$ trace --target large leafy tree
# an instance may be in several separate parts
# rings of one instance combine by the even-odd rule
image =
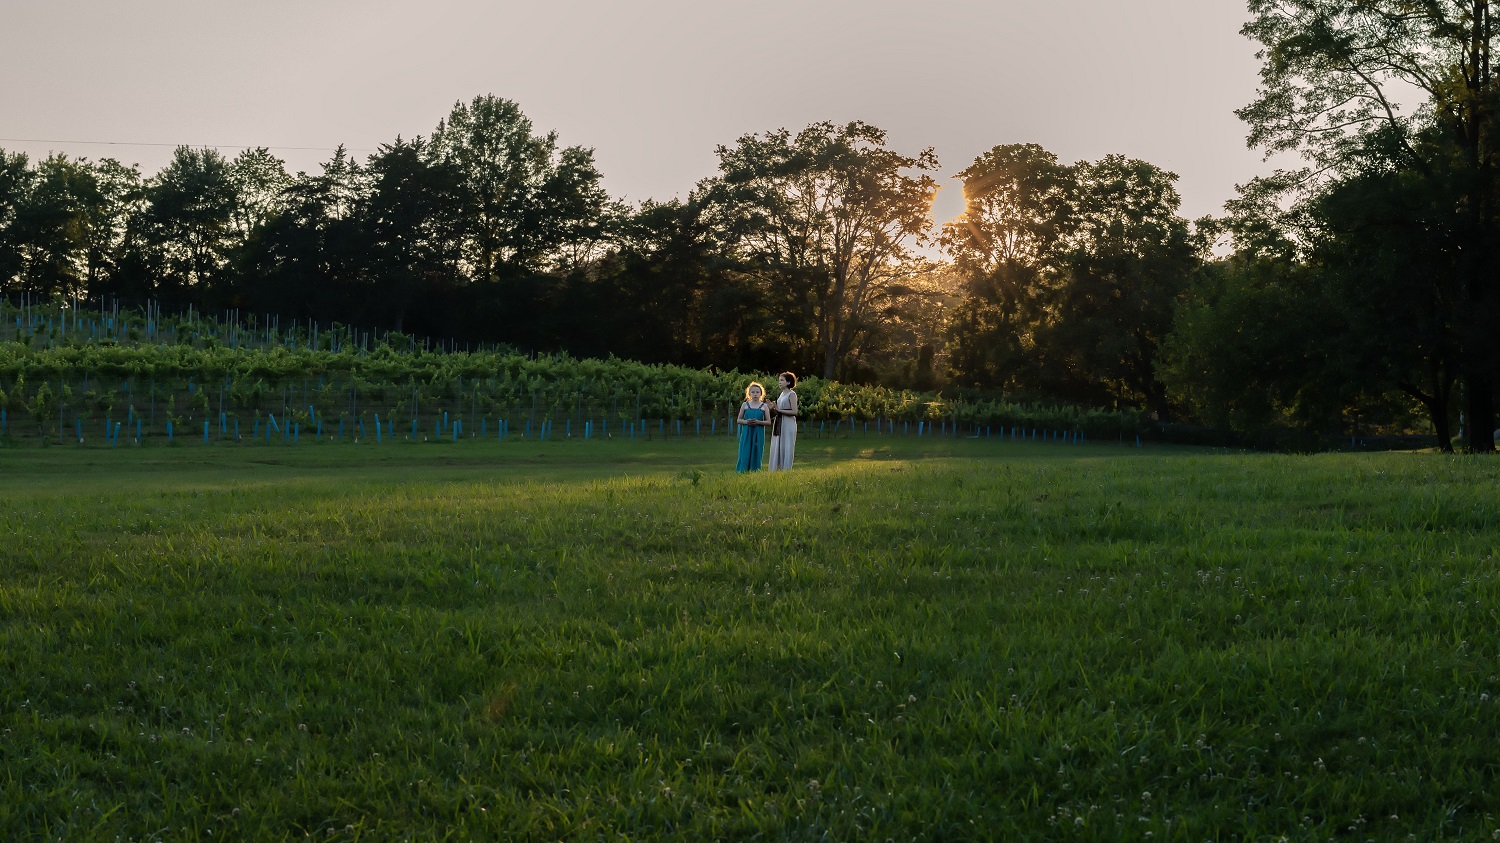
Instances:
[[[1089,403],[1140,406],[1165,419],[1172,414],[1166,390],[1155,370],[1160,345],[1170,329],[1177,308],[1199,264],[1200,245],[1186,220],[1177,213],[1181,202],[1174,186],[1176,176],[1144,161],[1113,155],[1096,162],[1074,164],[1072,208],[1054,275],[1044,293],[1047,314],[1035,337],[1047,382],[1069,397]]]
[[[1330,415],[1323,402],[1332,397],[1319,377],[1314,355],[1317,345],[1307,341],[1318,333],[1323,312],[1313,297],[1320,291],[1303,283],[1307,268],[1297,260],[1281,263],[1240,254],[1208,266],[1177,315],[1173,330],[1164,343],[1158,367],[1174,399],[1197,419],[1221,429],[1253,434],[1271,426],[1326,428]]]
[[[231,216],[232,224],[240,240],[248,239],[253,231],[283,209],[286,190],[291,186],[292,178],[286,171],[284,162],[270,153],[266,147],[244,150],[230,162],[228,168],[230,181],[234,188],[235,200]]]
[[[1419,406],[1429,417],[1440,448],[1450,451],[1454,394],[1460,359],[1453,304],[1457,292],[1456,249],[1450,211],[1461,188],[1455,184],[1442,189],[1429,178],[1393,165],[1389,156],[1372,155],[1363,169],[1334,181],[1287,209],[1274,203],[1275,195],[1250,191],[1230,205],[1234,215],[1220,223],[1234,234],[1238,249],[1203,275],[1168,341],[1162,369],[1178,398],[1204,420],[1249,434],[1269,425],[1298,427],[1315,432],[1338,428],[1357,432],[1360,418],[1402,422]]]
[[[371,304],[378,308],[378,321],[404,331],[414,311],[426,311],[431,321],[421,328],[439,334],[443,324],[433,317],[433,303],[457,286],[463,219],[461,215],[461,173],[450,161],[430,159],[426,143],[420,138],[407,142],[398,137],[394,143],[384,145],[368,160],[369,194],[360,209],[360,228],[367,243],[368,275],[373,284]]]
[[[232,251],[240,241],[234,230],[238,193],[230,163],[213,148],[177,147],[170,163],[146,184],[142,228],[156,296],[183,301],[203,301],[214,288],[228,281]]]
[[[466,104],[457,102],[447,118],[438,124],[431,138],[431,156],[452,167],[460,174],[464,191],[466,230],[463,256],[471,281],[495,281],[505,276],[542,271],[577,262],[579,245],[599,237],[601,220],[608,203],[590,150],[578,146],[559,149],[557,133],[533,134],[533,124],[512,101],[485,94]]]
[[[1469,448],[1479,451],[1494,451],[1495,391],[1500,379],[1500,340],[1493,328],[1500,320],[1500,267],[1497,263],[1497,112],[1500,90],[1492,60],[1496,31],[1488,0],[1250,0],[1251,19],[1243,32],[1262,44],[1262,86],[1255,101],[1239,112],[1250,125],[1249,141],[1271,152],[1298,151],[1312,164],[1299,174],[1279,174],[1272,182],[1310,195],[1329,189],[1332,182],[1346,182],[1371,168],[1371,154],[1382,153],[1388,166],[1417,178],[1403,190],[1421,189],[1447,202],[1443,227],[1447,249],[1440,254],[1423,246],[1407,257],[1424,257],[1428,271],[1402,273],[1407,283],[1430,287],[1425,297],[1447,309],[1438,319],[1453,325],[1457,343],[1457,369],[1463,388]],[[1448,298],[1437,288],[1452,279],[1455,294]],[[1423,207],[1437,208],[1438,202],[1424,200]]]
[[[97,189],[87,166],[60,155],[52,155],[40,162],[28,190],[17,206],[10,227],[10,238],[16,251],[18,288],[40,297],[73,296],[82,293],[87,270],[86,250],[88,219],[85,208],[96,200]]]
[[[107,158],[90,165],[91,177],[83,209],[85,216],[85,253],[86,275],[84,283],[90,298],[96,298],[103,294],[117,294],[122,267],[134,223],[143,208],[143,178],[135,165],[125,165],[114,159]]]
[[[781,328],[769,337],[787,349],[787,358],[828,378],[835,377],[862,336],[868,332],[902,281],[921,269],[910,248],[927,235],[936,182],[926,174],[939,166],[931,148],[909,157],[887,148],[885,131],[860,121],[841,125],[821,121],[795,134],[785,130],[741,137],[733,146],[718,148],[720,175],[699,187],[703,200],[711,205],[748,270],[762,282]]]
[[[1397,168],[1373,168],[1332,185],[1312,203],[1309,215],[1318,226],[1308,257],[1327,295],[1339,302],[1341,333],[1320,338],[1341,345],[1344,359],[1356,361],[1359,374],[1349,380],[1366,385],[1373,392],[1397,391],[1420,403],[1429,417],[1440,448],[1451,451],[1451,399],[1462,364],[1463,329],[1455,307],[1461,294],[1463,246],[1456,241],[1450,212],[1462,189],[1457,185],[1442,186],[1411,171]]]
[[[340,147],[316,175],[298,174],[273,202],[278,210],[250,229],[231,304],[256,311],[335,320],[369,320],[380,309],[368,275],[369,241],[362,225],[361,209],[368,199],[370,175]]]
[[[961,384],[978,387],[1016,389],[1034,381],[1033,329],[1043,316],[1039,299],[1045,273],[1053,266],[1071,215],[1072,172],[1052,153],[1035,144],[997,145],[956,175],[963,180],[965,212],[942,228],[940,243],[952,257],[963,286],[963,297],[953,316],[953,368]]]
[[[1389,380],[1370,371],[1375,358],[1368,318],[1372,311],[1351,306],[1344,282],[1353,277],[1340,272],[1338,284],[1331,284],[1329,268],[1291,248],[1283,251],[1243,249],[1204,268],[1176,316],[1172,331],[1164,342],[1157,367],[1174,400],[1205,423],[1255,437],[1272,428],[1287,428],[1315,433],[1350,427],[1360,409],[1389,411]]]
[[[0,286],[24,290],[37,295],[88,298],[112,291],[132,214],[139,211],[141,179],[138,171],[109,158],[96,163],[52,154],[31,171],[24,157],[0,155]]]
[[[1130,404],[1169,414],[1166,390],[1155,374],[1156,355],[1188,282],[1198,265],[1198,241],[1180,215],[1174,175],[1142,161],[1111,155],[1099,161],[1060,165],[1052,154],[1036,145],[1006,145],[991,149],[962,172],[967,210],[944,228],[942,241],[965,285],[964,300],[955,313],[953,366],[960,382],[976,386],[1029,391],[1093,404]]]

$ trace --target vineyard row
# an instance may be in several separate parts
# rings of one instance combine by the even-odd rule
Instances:
[[[561,355],[530,355],[507,349],[433,351],[397,333],[353,344],[351,330],[313,326],[283,332],[260,344],[224,341],[239,334],[234,326],[193,313],[170,316],[153,307],[135,312],[102,310],[85,314],[65,308],[0,305],[0,323],[10,326],[12,338],[0,337],[0,434],[12,440],[68,441],[102,436],[113,444],[117,424],[125,438],[180,438],[185,430],[200,441],[264,439],[267,429],[280,436],[447,437],[573,435],[663,435],[680,430],[713,434],[730,430],[746,385],[752,380],[774,385],[774,377],[617,360],[580,360]],[[797,386],[805,429],[962,434],[1041,431],[1099,439],[1130,439],[1151,426],[1139,412],[1020,405],[999,399],[951,399],[940,395],[804,378]],[[120,328],[133,319],[148,326],[139,338]]]

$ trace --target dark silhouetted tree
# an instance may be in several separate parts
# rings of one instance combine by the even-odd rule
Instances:
[[[1500,276],[1497,217],[1500,185],[1496,172],[1500,89],[1492,56],[1497,32],[1488,0],[1363,0],[1250,0],[1252,19],[1242,31],[1262,45],[1261,88],[1255,101],[1238,113],[1250,126],[1249,142],[1270,151],[1298,151],[1313,165],[1295,177],[1274,180],[1304,195],[1319,193],[1332,182],[1353,180],[1371,167],[1370,155],[1380,153],[1390,166],[1424,180],[1432,197],[1442,197],[1453,185],[1459,188],[1447,210],[1444,238],[1456,251],[1432,256],[1431,271],[1404,273],[1407,282],[1426,285],[1454,272],[1457,294],[1448,303],[1457,338],[1459,376],[1463,387],[1469,448],[1478,451],[1494,451],[1495,397],[1500,368]],[[1429,301],[1446,300],[1432,289]]]
[[[577,251],[583,242],[599,235],[598,225],[607,201],[591,151],[580,147],[558,148],[556,132],[534,136],[532,123],[513,101],[485,95],[468,104],[458,103],[432,133],[431,150],[434,158],[457,169],[465,192],[465,220],[464,259],[470,281],[494,281],[505,275],[538,272],[580,262]]]
[[[822,121],[793,134],[785,130],[741,137],[733,147],[719,147],[720,175],[700,188],[747,268],[766,287],[766,299],[779,321],[780,333],[769,338],[785,346],[790,360],[827,378],[836,377],[863,334],[876,322],[894,286],[922,268],[909,249],[927,235],[936,183],[927,173],[939,166],[931,148],[909,157],[886,148],[886,132],[861,121],[839,125]]]
[[[241,242],[233,229],[237,207],[237,192],[229,163],[216,150],[177,147],[171,162],[146,184],[141,228],[144,251],[154,282],[151,292],[161,298],[182,303],[206,301],[218,286],[227,284],[233,249]]]

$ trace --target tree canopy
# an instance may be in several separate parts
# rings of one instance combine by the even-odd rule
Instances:
[[[1181,202],[1173,185],[1177,177],[1143,161],[1111,155],[1099,161],[1061,165],[1052,154],[1035,145],[995,146],[961,173],[967,205],[965,213],[945,226],[941,237],[965,286],[953,330],[955,376],[972,385],[1062,396],[1084,403],[1142,406],[1164,417],[1171,415],[1166,389],[1155,374],[1157,349],[1171,327],[1177,304],[1199,264],[1199,246],[1188,223],[1176,213]]]
[[[748,270],[762,281],[780,317],[779,337],[797,360],[828,378],[836,376],[856,344],[876,326],[878,309],[915,270],[910,246],[926,237],[937,182],[926,174],[939,166],[931,148],[909,157],[887,148],[885,132],[861,121],[838,125],[823,121],[793,134],[785,130],[741,137],[733,147],[719,147],[720,176],[700,186]]]
[[[1424,303],[1428,326],[1420,329],[1426,371],[1455,370],[1462,388],[1468,446],[1476,451],[1494,451],[1495,397],[1500,381],[1500,340],[1492,327],[1500,322],[1500,267],[1497,261],[1496,107],[1500,100],[1492,57],[1496,33],[1488,0],[1366,0],[1356,3],[1321,0],[1250,0],[1252,18],[1243,31],[1262,45],[1261,91],[1239,114],[1250,125],[1249,142],[1268,150],[1301,152],[1311,164],[1301,172],[1281,173],[1250,186],[1250,190],[1324,199],[1324,219],[1363,217],[1364,223],[1322,229],[1345,240],[1346,247],[1380,229],[1392,237],[1381,241],[1380,268],[1364,267],[1388,282],[1384,305],[1395,315],[1415,300]],[[1339,200],[1356,193],[1408,216],[1398,224],[1380,225],[1364,209]],[[1327,253],[1330,243],[1326,240],[1301,245]],[[1437,401],[1430,382],[1423,402]],[[1337,276],[1332,272],[1315,275],[1315,283]],[[1447,338],[1436,342],[1433,330]]]

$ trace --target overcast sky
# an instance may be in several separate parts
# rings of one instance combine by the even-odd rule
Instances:
[[[295,171],[314,171],[340,142],[364,155],[398,136],[426,135],[457,101],[488,93],[516,101],[540,131],[557,130],[562,144],[592,147],[610,194],[630,200],[681,196],[716,169],[715,148],[748,133],[859,119],[886,129],[892,147],[909,154],[934,146],[946,178],[998,143],[1038,142],[1067,162],[1121,152],[1177,173],[1186,217],[1218,213],[1239,182],[1270,169],[1244,143],[1245,129],[1232,112],[1252,99],[1257,84],[1255,46],[1237,33],[1247,16],[1243,0],[689,0],[407,0],[0,0],[0,147],[41,157],[51,149],[89,158],[114,157],[153,173],[169,159],[172,145],[268,146]],[[962,210],[957,182],[946,182],[934,214],[942,221]],[[158,144],[99,146],[60,141]]]

